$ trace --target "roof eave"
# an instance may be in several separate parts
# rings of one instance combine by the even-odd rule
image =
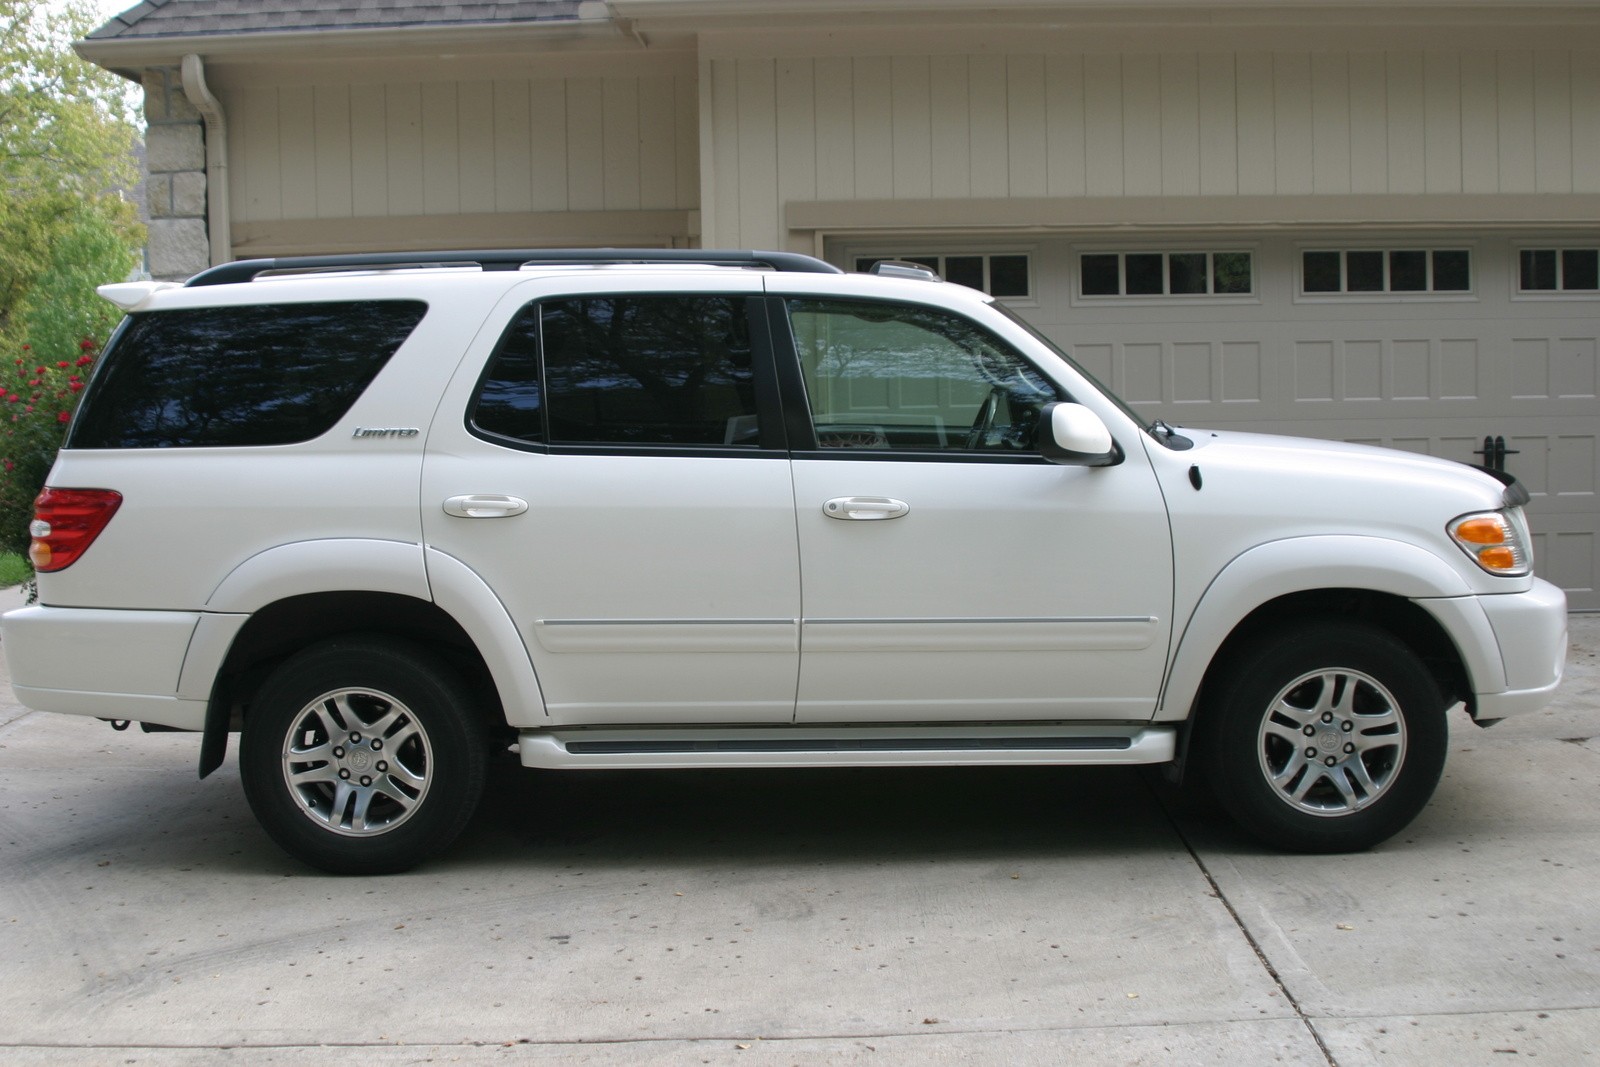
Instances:
[[[465,25],[418,24],[396,27],[344,28],[148,37],[88,38],[73,43],[74,52],[89,62],[120,73],[175,64],[186,54],[199,53],[212,62],[293,54],[308,58],[357,57],[371,55],[426,55],[473,50],[490,44],[501,51],[509,45],[536,50],[563,50],[602,46],[610,49],[640,46],[614,20],[606,17],[515,23],[488,23]]]

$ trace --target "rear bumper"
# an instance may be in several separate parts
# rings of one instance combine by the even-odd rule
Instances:
[[[12,611],[0,618],[3,646],[18,701],[33,709],[111,719],[126,719],[197,731],[204,725],[206,701],[179,698],[178,685],[183,663],[200,616],[192,612],[137,611],[33,606]]]

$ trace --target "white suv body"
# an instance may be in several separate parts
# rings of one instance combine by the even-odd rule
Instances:
[[[541,768],[1188,762],[1203,765],[1247,830],[1292,849],[1361,848],[1394,833],[1426,802],[1443,764],[1445,707],[1459,699],[1482,724],[1543,706],[1562,677],[1566,620],[1563,594],[1532,575],[1521,487],[1459,463],[1341,443],[1148,426],[1039,336],[980,292],[912,277],[845,275],[802,257],[700,253],[502,254],[411,268],[384,257],[231,265],[182,286],[113,290],[133,314],[103,359],[48,486],[120,493],[109,523],[66,568],[39,573],[39,604],[4,616],[4,641],[19,699],[34,708],[206,732],[201,774],[216,768],[229,730],[244,729],[242,767],[253,808],[279,843],[315,865],[349,871],[399,870],[444,846],[470,815],[494,738]],[[251,410],[207,360],[299,314],[328,335],[329,367],[383,335],[392,349],[305,438],[252,444],[251,420],[289,420],[269,398]],[[282,338],[254,353],[275,388],[309,409],[321,403],[316,373],[273,379]],[[361,723],[408,747],[403,773],[389,766]],[[349,309],[374,311],[359,344],[340,339]],[[116,370],[167,366],[169,396],[147,397],[155,371]]]

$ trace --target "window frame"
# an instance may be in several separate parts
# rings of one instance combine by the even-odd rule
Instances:
[[[1293,242],[1293,302],[1297,304],[1404,303],[1477,302],[1482,271],[1478,241],[1426,237],[1415,241],[1367,241],[1359,242],[1303,240]],[[1331,252],[1340,255],[1341,285],[1348,285],[1348,253],[1376,252],[1383,257],[1384,290],[1368,290],[1306,291],[1305,256],[1315,252]],[[1431,284],[1434,270],[1433,256],[1440,252],[1465,252],[1468,256],[1469,285],[1466,289],[1449,289],[1395,290],[1391,289],[1391,255],[1397,252],[1422,252],[1426,257],[1426,275]]]
[[[517,451],[547,455],[588,455],[756,458],[783,458],[789,454],[785,412],[773,363],[774,353],[766,296],[759,291],[708,289],[599,290],[539,295],[518,305],[500,326],[500,333],[479,371],[462,413],[463,425],[470,435],[487,443]],[[545,440],[536,442],[510,437],[479,427],[474,419],[484,390],[510,338],[512,327],[530,309],[547,303],[614,298],[640,299],[651,297],[690,299],[723,298],[739,303],[744,309],[751,348],[751,371],[759,433],[757,445],[661,443],[553,443],[549,441],[549,393],[545,365],[542,311],[537,359],[538,377],[541,395],[540,416]]]
[[[1172,307],[1193,306],[1215,307],[1261,304],[1261,252],[1258,242],[1229,242],[1215,243],[1186,242],[1153,244],[1113,243],[1075,244],[1069,247],[1068,285],[1072,307],[1146,306]],[[1162,282],[1164,290],[1171,288],[1171,256],[1202,254],[1207,256],[1206,276],[1208,288],[1214,284],[1215,274],[1214,256],[1232,253],[1250,256],[1250,290],[1245,293],[1127,293],[1127,256],[1158,255],[1162,257]],[[1118,256],[1119,294],[1088,294],[1084,292],[1084,256],[1113,255]]]

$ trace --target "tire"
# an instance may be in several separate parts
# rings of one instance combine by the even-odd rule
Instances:
[[[1448,745],[1447,703],[1434,678],[1411,650],[1384,631],[1362,623],[1330,622],[1300,625],[1259,637],[1228,663],[1203,700],[1199,724],[1202,755],[1219,801],[1247,833],[1270,845],[1291,851],[1329,853],[1365,850],[1387,839],[1409,824],[1432,796],[1441,775]]]
[[[285,661],[265,681],[248,708],[241,741],[240,770],[247,801],[264,830],[286,852],[312,866],[337,874],[387,874],[407,870],[450,845],[469,822],[483,791],[487,750],[484,726],[463,685],[451,670],[421,647],[383,637],[353,636],[320,642]]]

